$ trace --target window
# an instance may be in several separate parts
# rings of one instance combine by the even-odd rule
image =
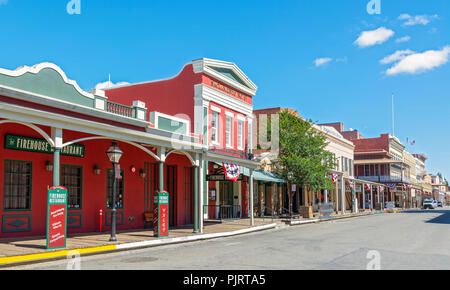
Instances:
[[[218,131],[219,119],[219,114],[216,112],[212,112],[211,130],[211,134],[212,142],[214,143],[218,143],[218,135],[219,129]]]
[[[121,172],[122,179],[116,181],[116,208],[119,209],[123,209],[124,203],[123,204],[124,196],[124,172],[122,169]],[[106,202],[107,204],[107,208],[110,209],[112,208],[112,199],[113,183],[114,169],[108,169],[107,172],[107,198]]]
[[[374,172],[375,170],[374,175],[375,176],[379,176],[379,165],[377,164],[375,165],[374,166]]]
[[[31,210],[31,196],[32,184],[31,180],[32,176],[32,163],[27,161],[5,160],[5,164],[4,169],[5,173],[4,188],[4,197],[3,202],[5,210]]]
[[[68,209],[81,209],[82,185],[82,167],[80,166],[65,165],[61,165],[61,186],[65,187],[68,191]]]
[[[225,133],[226,139],[226,146],[228,147],[232,147],[232,117],[228,116],[226,116],[226,129]]]
[[[349,175],[352,176],[353,176],[353,160],[351,159],[347,160],[349,161]]]
[[[370,176],[370,166],[368,165],[364,165],[364,176]]]
[[[238,137],[237,135],[238,141],[238,149],[243,150],[244,148],[244,136],[243,132],[244,124],[242,121],[239,121],[238,124],[238,132],[237,130]]]
[[[345,172],[348,172],[348,158],[344,158],[345,162],[344,161],[345,168]]]

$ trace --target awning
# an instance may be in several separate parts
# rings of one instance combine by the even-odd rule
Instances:
[[[286,183],[286,181],[282,179],[279,178],[276,173],[262,171],[258,170],[253,170],[253,179],[259,181],[269,182]],[[250,172],[249,168],[242,166],[241,167],[241,174],[248,177],[250,176]],[[220,166],[222,166],[222,164],[218,162],[213,162]]]

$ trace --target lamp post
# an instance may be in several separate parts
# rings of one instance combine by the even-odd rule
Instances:
[[[291,208],[289,208],[291,219],[292,217],[292,205],[293,207],[292,202],[292,185],[291,183],[293,179],[293,174],[292,172],[288,172],[287,178],[288,176],[289,186],[291,188],[287,189],[289,190],[289,207]]]
[[[106,154],[113,165],[113,181],[112,204],[113,202],[112,211],[111,234],[110,241],[114,242],[117,241],[116,236],[116,188],[117,176],[116,171],[117,165],[123,153],[119,147],[118,146],[116,141],[113,141],[111,147],[107,150]]]

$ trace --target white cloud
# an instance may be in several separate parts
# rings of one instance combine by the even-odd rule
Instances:
[[[389,39],[394,36],[395,32],[391,30],[384,27],[377,28],[379,29],[368,31],[363,31],[355,42],[355,44],[362,48],[384,43],[385,42]]]
[[[403,37],[399,37],[401,38],[396,39],[396,43],[400,43],[407,42],[412,38],[409,36],[405,36]]]
[[[319,67],[325,65],[333,60],[332,58],[317,58],[314,62],[316,67]]]
[[[2,5],[6,5],[8,2],[8,0],[0,0],[0,7]]]
[[[439,16],[437,14],[433,15],[420,15],[412,16],[408,14],[403,14],[398,17],[399,20],[404,20],[406,21],[402,24],[406,26],[421,25],[426,25],[428,24],[435,19],[437,19]]]
[[[119,82],[115,84],[110,81],[105,81],[107,82],[100,83],[95,86],[96,89],[103,90],[111,88],[120,86],[130,84],[127,82]]]
[[[386,71],[386,74],[390,76],[400,74],[416,74],[425,72],[441,66],[447,63],[449,59],[450,51],[450,46],[447,46],[440,50],[431,50],[421,53],[414,53],[404,57],[397,63]]]
[[[402,60],[403,59],[409,55],[414,54],[415,52],[408,49],[409,50],[401,50],[397,51],[393,54],[384,58],[380,61],[380,63],[385,64],[387,64]]]

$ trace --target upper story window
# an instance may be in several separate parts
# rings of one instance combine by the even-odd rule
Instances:
[[[212,143],[216,143],[216,145],[219,141],[218,137],[219,127],[219,116],[218,112],[214,112],[213,110],[212,114],[211,129],[211,137]]]
[[[364,168],[364,176],[370,176],[370,166],[369,165],[365,165]]]
[[[225,141],[226,147],[232,147],[233,145],[232,139],[233,133],[232,127],[233,121],[233,117],[229,114],[227,114],[226,116],[226,120],[225,137]]]
[[[239,122],[238,120],[238,128],[237,132],[238,144],[238,148],[239,150],[243,150],[244,148],[244,122],[240,120]]]

